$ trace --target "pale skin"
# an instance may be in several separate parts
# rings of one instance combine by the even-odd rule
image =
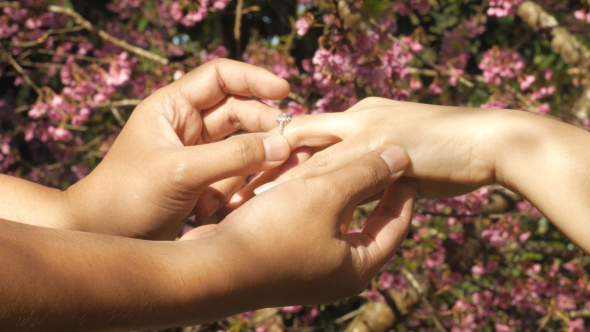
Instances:
[[[349,164],[361,155],[379,146],[392,144],[404,147],[412,160],[404,175],[422,179],[418,194],[430,197],[448,197],[467,193],[485,185],[498,183],[522,195],[531,202],[566,235],[584,251],[590,253],[590,139],[590,134],[586,131],[552,119],[520,111],[436,106],[394,101],[380,98],[367,98],[344,113],[332,114],[320,114],[293,118],[285,130],[285,136],[293,147],[314,147],[324,149],[314,154],[307,151],[299,166],[283,166],[281,170],[268,172],[226,201],[229,209],[236,208],[255,195],[276,185],[290,180],[325,174]],[[215,186],[223,187],[223,181]]]
[[[326,302],[360,293],[377,272],[391,257],[407,234],[418,183],[416,179],[400,178],[410,161],[401,147],[385,146],[375,149],[353,163],[326,175],[291,181],[253,199],[219,223],[200,227],[188,233],[179,241],[173,241],[184,221],[195,210],[202,210],[205,218],[220,208],[209,204],[212,197],[220,197],[238,189],[246,175],[274,168],[284,163],[291,151],[288,140],[268,131],[276,127],[275,117],[281,112],[245,97],[280,99],[288,94],[289,84],[262,69],[228,60],[217,60],[204,65],[146,99],[139,105],[102,163],[86,178],[64,192],[47,188],[8,176],[0,176],[0,260],[0,325],[14,331],[112,331],[151,330],[199,324],[242,312],[265,307]],[[354,207],[360,202],[383,191],[384,200],[361,233],[345,234]],[[255,132],[211,143],[239,129]],[[219,191],[213,183],[223,183],[226,189]]]

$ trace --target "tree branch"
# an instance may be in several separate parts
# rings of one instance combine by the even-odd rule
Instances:
[[[551,41],[551,45],[555,53],[559,54],[564,61],[571,66],[579,69],[582,74],[587,77],[590,76],[590,50],[577,40],[577,38],[570,33],[563,27],[561,27],[555,17],[546,12],[541,6],[531,1],[526,1],[519,6],[517,13],[534,31],[544,33]],[[572,112],[579,122],[590,119],[590,82],[585,86],[580,98],[573,107]]]
[[[84,29],[97,34],[100,38],[136,55],[165,65],[169,63],[168,59],[157,54],[148,51],[136,46],[132,45],[127,42],[117,38],[111,35],[105,31],[97,28],[89,21],[83,18],[81,15],[69,8],[55,5],[49,5],[46,9],[50,12],[62,14],[70,17],[79,25]],[[17,8],[24,7],[19,2],[8,1],[0,3],[0,8],[5,7]],[[37,40],[33,42],[37,43]]]

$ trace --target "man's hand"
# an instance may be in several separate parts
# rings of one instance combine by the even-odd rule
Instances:
[[[327,302],[362,292],[377,272],[391,257],[401,244],[408,231],[413,210],[413,203],[418,181],[410,178],[399,179],[408,165],[409,159],[404,150],[398,147],[378,149],[345,167],[321,176],[295,180],[278,185],[249,201],[218,224],[199,227],[185,235],[181,240],[203,240],[221,244],[226,252],[225,272],[220,278],[220,283],[235,284],[244,299],[257,299],[257,303],[249,303],[250,308]],[[360,233],[346,233],[356,204],[384,190],[383,201],[370,218]]]
[[[220,142],[210,143],[242,129],[249,132],[267,132],[278,125],[275,120],[280,111],[246,97],[253,96],[266,99],[281,99],[287,96],[289,89],[288,83],[263,69],[246,64],[227,60],[214,60],[187,74],[176,82],[158,91],[143,101],[136,109],[104,160],[89,176],[70,188],[66,193],[71,213],[69,224],[72,229],[148,239],[172,239],[179,233],[184,221],[193,211],[202,192],[208,189],[210,199],[215,190],[211,184],[226,178],[225,185],[241,186],[245,176],[278,166],[288,158],[291,147],[283,137],[271,133],[243,134]],[[221,205],[208,198],[201,208],[202,213],[214,213]]]

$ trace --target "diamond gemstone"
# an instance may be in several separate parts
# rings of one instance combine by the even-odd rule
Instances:
[[[288,124],[291,119],[291,117],[286,113],[282,113],[275,119],[280,123]]]

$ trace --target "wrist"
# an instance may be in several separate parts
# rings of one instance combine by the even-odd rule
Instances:
[[[518,178],[518,174],[522,174],[521,170],[528,161],[532,161],[535,157],[535,153],[539,148],[547,143],[546,138],[551,136],[544,135],[545,129],[543,123],[547,121],[554,122],[539,116],[522,111],[510,110],[497,110],[494,125],[496,138],[493,142],[494,170],[495,182],[505,187],[520,193],[518,182],[514,180]]]
[[[179,281],[175,290],[180,306],[185,309],[182,315],[185,322],[192,324],[209,322],[236,314],[266,307],[268,301],[264,299],[265,284],[260,278],[261,273],[260,266],[249,259],[253,256],[246,251],[247,246],[241,244],[239,238],[233,237],[214,231],[212,235],[193,240],[181,241],[174,242],[177,257],[183,257],[177,266],[170,268],[178,272],[176,277]],[[194,264],[189,262],[199,262]]]

